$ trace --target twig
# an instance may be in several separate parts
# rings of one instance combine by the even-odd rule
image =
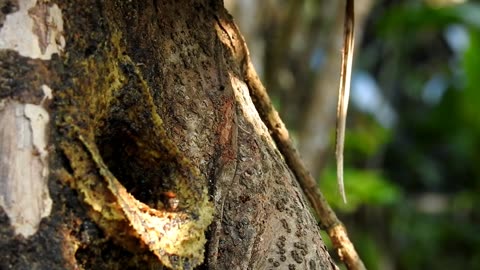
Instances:
[[[287,164],[295,175],[300,185],[316,214],[321,228],[327,232],[340,258],[349,270],[362,270],[366,269],[355,249],[348,237],[346,229],[329,205],[317,186],[315,180],[306,168],[301,159],[290,138],[288,131],[280,118],[278,113],[273,106],[265,88],[261,82],[254,68],[250,58],[248,49],[242,35],[235,24],[231,22],[237,37],[241,39],[242,47],[244,56],[243,63],[243,72],[244,80],[247,84],[254,103],[262,119],[272,134],[272,136],[285,159]]]
[[[347,0],[344,23],[344,46],[342,55],[341,72],[338,95],[337,115],[336,136],[336,148],[337,170],[337,178],[338,188],[345,204],[347,201],[344,187],[343,170],[343,159],[346,120],[349,98],[352,64],[353,60],[354,40],[354,0]]]

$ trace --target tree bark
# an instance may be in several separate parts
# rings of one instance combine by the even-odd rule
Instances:
[[[0,139],[0,269],[161,269],[165,267],[176,269],[336,269],[319,234],[319,230],[295,178],[281,156],[253,104],[241,69],[246,57],[241,38],[235,30],[232,19],[219,1],[21,1],[3,1],[0,35]]]

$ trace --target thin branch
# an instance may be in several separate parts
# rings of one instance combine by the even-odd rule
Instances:
[[[338,80],[334,79],[338,77],[338,72],[341,66],[341,62],[339,58],[339,49],[343,42],[344,26],[342,22],[345,11],[345,1],[320,1],[320,6],[316,8],[318,11],[309,28],[309,33],[306,38],[308,39],[306,43],[310,46],[302,58],[305,63],[312,57],[314,49],[324,51],[324,59],[321,68],[314,69],[308,74],[309,78],[305,81],[315,81],[311,89],[307,90],[311,92],[306,100],[308,100],[307,107],[303,107],[304,113],[301,126],[298,131],[298,148],[303,160],[307,167],[314,176],[318,176],[324,167],[325,167],[330,155],[330,132],[334,125],[338,95]],[[356,5],[354,10],[355,14],[355,41],[362,40],[364,25],[368,16],[377,0],[363,0],[361,3]]]
[[[343,13],[343,8],[340,8],[342,1],[322,1],[319,7],[315,18],[309,27],[308,42],[310,47],[309,52],[304,55],[303,61],[307,62],[316,52],[320,51],[324,52],[323,64],[319,67],[312,69],[308,74],[309,78],[306,80],[314,83],[304,91],[308,91],[307,106],[303,108],[304,112],[301,120],[302,124],[298,131],[298,148],[304,162],[309,170],[314,176],[318,176],[325,165],[329,147],[330,132],[334,124],[336,103],[338,96],[338,81],[334,79],[338,76],[340,65],[338,54],[342,41],[341,35],[343,30],[343,26],[340,19]]]
[[[340,258],[350,270],[361,270],[366,269],[355,249],[348,237],[346,229],[329,205],[317,186],[315,180],[306,168],[293,144],[288,132],[278,113],[273,106],[265,88],[261,82],[252,64],[246,44],[236,25],[231,21],[237,37],[241,39],[243,54],[243,72],[244,80],[247,84],[251,94],[254,103],[262,119],[272,134],[272,136],[285,159],[289,167],[295,175],[300,185],[316,214],[321,228],[327,232]]]
[[[344,185],[343,174],[343,157],[346,122],[350,90],[351,72],[352,68],[354,45],[354,0],[347,0],[346,5],[344,22],[344,41],[342,57],[341,72],[338,95],[337,115],[336,136],[336,148],[337,170],[337,178],[338,188],[345,204],[347,202]]]

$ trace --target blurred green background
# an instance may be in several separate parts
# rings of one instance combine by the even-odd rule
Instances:
[[[225,2],[244,34],[252,54],[254,63],[275,103],[295,138],[308,166],[318,177],[320,188],[347,226],[353,241],[368,269],[480,269],[480,2],[459,0],[427,1],[355,0],[357,33],[354,70],[347,128],[345,151],[346,164],[345,181],[348,204],[343,204],[336,187],[335,164],[333,145],[335,108],[338,83],[343,21],[343,1],[297,0],[286,1],[274,0],[262,1],[233,0]]]

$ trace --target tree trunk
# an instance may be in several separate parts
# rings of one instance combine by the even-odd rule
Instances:
[[[242,74],[243,63],[247,58],[242,39],[220,1],[62,1],[0,1],[0,126],[0,269],[162,269],[166,267],[176,269],[336,269],[319,234],[319,230],[295,178],[285,163],[254,107]]]

